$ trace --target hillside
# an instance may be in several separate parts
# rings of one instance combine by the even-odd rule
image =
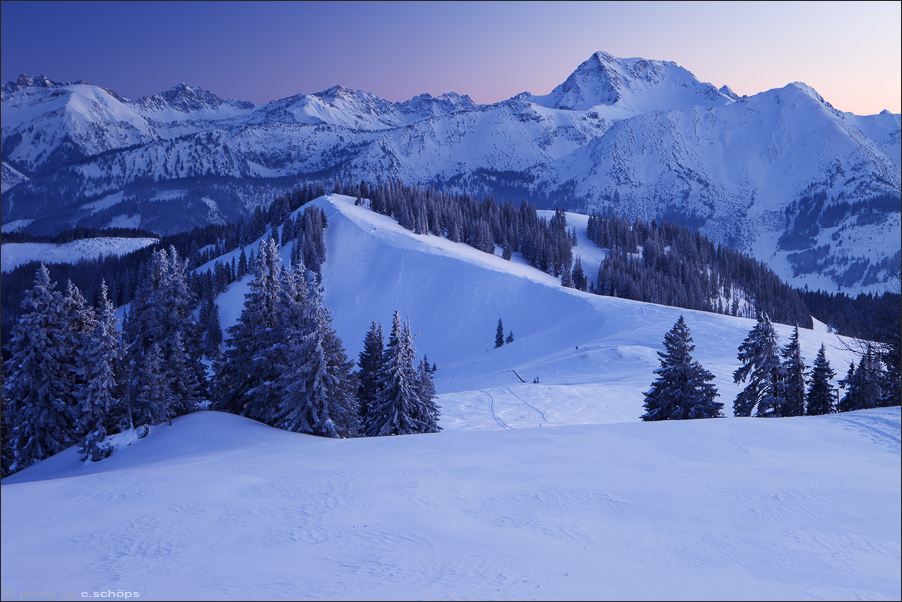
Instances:
[[[515,255],[511,262],[435,236],[418,236],[340,194],[312,201],[328,216],[323,282],[335,325],[353,359],[372,320],[388,322],[394,310],[410,317],[418,350],[435,363],[443,432],[432,435],[330,440],[281,431],[229,414],[201,411],[153,428],[147,438],[136,440],[130,431],[117,436],[121,448],[103,462],[82,465],[73,447],[2,481],[3,600],[36,590],[86,597],[131,593],[145,599],[778,599],[897,599],[900,594],[900,416],[898,407],[801,418],[640,422],[642,395],[652,381],[664,333],[684,314],[697,344],[694,356],[713,372],[727,410],[738,388],[730,382],[737,348],[754,321],[592,295],[565,288]],[[802,351],[809,365],[822,341],[838,373],[852,357],[836,336],[818,328],[801,331]],[[217,297],[224,329],[238,319],[248,277]],[[567,226],[578,228],[578,253],[590,274],[604,254],[585,239],[585,219],[570,215]],[[498,317],[516,340],[498,349],[492,349]],[[776,326],[783,342],[790,328]]]

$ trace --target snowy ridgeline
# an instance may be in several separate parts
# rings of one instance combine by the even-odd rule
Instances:
[[[333,327],[353,359],[366,349],[364,332],[400,311],[420,331],[414,342],[432,361],[443,433],[414,437],[331,440],[290,433],[222,413],[201,411],[152,428],[142,440],[129,433],[114,436],[120,449],[102,462],[81,464],[73,447],[3,481],[3,591],[132,591],[153,599],[228,598],[718,598],[900,598],[900,464],[898,408],[796,418],[638,422],[668,334],[682,315],[695,344],[691,357],[708,370],[726,408],[748,383],[734,383],[740,347],[757,326],[754,320],[596,296],[569,288],[514,255],[509,261],[436,236],[416,234],[335,194],[314,203],[328,219],[322,279]],[[820,349],[839,372],[857,357],[836,336],[818,328],[798,331],[799,354],[810,367]],[[224,330],[237,324],[253,279],[247,275],[215,299]],[[775,340],[781,347],[794,339],[791,327],[774,324]],[[499,318],[516,337],[494,348]],[[590,270],[600,254],[576,247]],[[283,265],[291,265],[294,242],[282,247]],[[221,550],[213,567],[208,561],[209,549]]]

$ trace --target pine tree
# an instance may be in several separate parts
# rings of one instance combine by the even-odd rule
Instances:
[[[838,411],[842,412],[873,408],[878,406],[885,393],[882,388],[883,378],[883,370],[876,352],[872,344],[868,343],[857,368],[852,365],[846,378],[838,384],[848,390],[837,406]]]
[[[85,347],[85,354],[87,369],[86,375],[87,385],[81,390],[80,399],[81,413],[80,420],[83,426],[79,429],[83,434],[79,444],[82,460],[100,461],[111,454],[113,450],[104,440],[108,434],[118,432],[128,425],[122,400],[124,390],[123,353],[113,306],[108,297],[106,283],[101,284],[100,315]]]
[[[835,375],[826,357],[823,343],[814,361],[811,373],[811,381],[807,396],[807,406],[806,411],[807,415],[819,415],[828,414],[834,412],[833,401],[833,390],[829,382]]]
[[[502,321],[499,317],[498,325],[496,330],[495,345],[495,349],[499,348],[504,345],[505,340],[504,337],[504,331]]]
[[[358,365],[360,369],[358,373],[358,392],[359,408],[361,419],[366,416],[371,405],[376,401],[379,385],[379,379],[384,367],[384,342],[381,324],[373,321],[371,326],[364,339],[364,347],[358,357]]]
[[[723,403],[713,401],[718,394],[715,387],[709,383],[715,376],[690,357],[694,347],[690,333],[682,315],[672,329],[665,336],[664,343],[666,352],[657,352],[662,366],[654,371],[658,376],[645,396],[644,407],[647,411],[641,418],[645,421],[705,418],[722,416]]]
[[[734,382],[738,384],[749,379],[749,384],[737,397],[734,403],[734,416],[751,416],[754,411],[756,416],[781,416],[782,400],[780,390],[784,375],[783,367],[779,359],[776,334],[766,313],[761,313],[755,326],[739,348],[738,358],[742,364],[734,373]]]
[[[280,382],[282,393],[279,416],[276,426],[287,430],[334,438],[355,436],[359,429],[359,415],[351,369],[353,363],[347,360],[341,341],[331,326],[331,313],[322,304],[318,287],[314,286],[310,294],[306,296],[306,307],[302,308],[306,329],[296,333],[287,353],[288,368]],[[300,295],[290,295],[290,291],[300,288],[290,283],[283,286],[283,298],[290,297],[286,302],[290,312],[296,315],[298,302],[303,300]],[[285,330],[291,330],[290,320],[282,319]]]
[[[162,365],[163,361],[160,345],[154,342],[148,352],[141,356],[141,363],[138,370],[136,389],[133,395],[133,403],[132,408],[135,426],[154,426],[170,420],[173,416],[172,400],[170,396],[170,383],[167,378]]]
[[[193,297],[187,282],[187,262],[180,259],[173,246],[169,251],[159,250],[153,254],[147,276],[137,291],[123,332],[128,343],[127,360],[130,367],[134,395],[137,391],[157,385],[140,380],[148,373],[143,357],[155,343],[158,347],[161,373],[164,381],[179,388],[165,394],[176,417],[195,410],[209,396],[206,369],[203,363],[202,329],[193,318]]]
[[[371,405],[364,421],[363,429],[365,436],[385,436],[418,433],[431,433],[440,430],[436,421],[437,417],[429,406],[425,405],[420,397],[417,373],[413,366],[415,357],[409,323],[401,323],[398,312],[394,313],[392,330],[385,352],[385,366],[381,377],[379,394],[375,403]]]
[[[282,300],[282,284],[279,254],[272,239],[261,241],[254,265],[254,277],[249,286],[250,292],[245,295],[244,307],[237,323],[228,329],[229,337],[221,361],[217,363],[215,380],[218,400],[213,407],[266,423],[270,422],[282,396],[276,384],[287,365],[283,341],[286,335],[282,330],[278,305]]]
[[[76,423],[80,411],[75,395],[71,329],[65,312],[63,295],[54,290],[56,283],[51,284],[48,269],[42,264],[37,271],[33,288],[26,292],[22,307],[26,312],[13,328],[8,346],[11,356],[3,369],[4,422],[15,456],[13,471],[20,470],[59,452],[75,443],[78,438]]]
[[[805,414],[805,375],[806,367],[801,356],[798,325],[796,326],[788,344],[782,349],[784,379],[781,383],[781,393],[782,403],[780,411],[782,416],[801,416]]]

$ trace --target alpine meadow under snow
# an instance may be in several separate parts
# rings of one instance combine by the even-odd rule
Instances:
[[[900,408],[775,419],[738,418],[641,423],[644,395],[652,387],[665,335],[682,317],[695,345],[691,358],[710,373],[725,409],[746,385],[734,383],[738,349],[756,321],[596,295],[561,286],[560,280],[529,265],[516,253],[510,261],[437,236],[416,234],[338,194],[312,201],[327,217],[323,300],[350,359],[357,359],[373,320],[388,326],[395,312],[410,321],[416,350],[433,364],[442,432],[419,436],[331,439],[281,431],[235,415],[200,411],[154,427],[142,440],[127,432],[117,435],[118,449],[106,460],[82,463],[74,446],[3,480],[2,600],[35,597],[137,597],[151,599],[897,599],[902,597]],[[848,344],[816,321],[814,329],[798,331],[802,358],[811,367],[821,349],[838,375],[857,357]],[[596,274],[605,252],[586,239],[587,216],[567,215],[586,274]],[[223,330],[237,323],[252,276],[247,275],[216,298]],[[793,337],[791,325],[773,325],[781,348]],[[499,319],[513,340],[495,348]],[[281,248],[283,263],[289,263],[293,242]]]

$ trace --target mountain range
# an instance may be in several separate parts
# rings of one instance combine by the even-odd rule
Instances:
[[[839,111],[802,82],[746,97],[701,81],[674,62],[617,58],[598,51],[547,95],[521,94],[502,102],[482,106],[459,94],[421,95],[401,103],[337,86],[315,94],[301,94],[261,105],[221,97],[183,83],[163,93],[133,101],[103,87],[24,76],[2,88],[2,207],[4,232],[22,228],[33,233],[53,233],[72,226],[133,226],[166,234],[239,219],[307,180],[351,182],[397,179],[411,185],[433,186],[583,212],[611,211],[632,219],[665,219],[698,228],[715,241],[750,253],[795,286],[852,293],[883,290],[900,253],[902,149],[899,114],[859,116]]]

